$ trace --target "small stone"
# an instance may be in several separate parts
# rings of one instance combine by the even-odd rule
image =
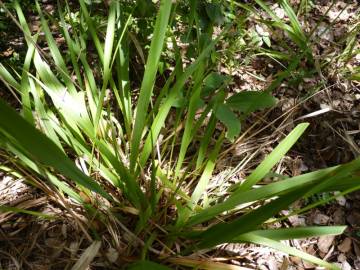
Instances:
[[[352,240],[349,238],[345,238],[337,248],[338,248],[338,250],[344,253],[346,253],[350,251],[351,249],[352,244]]]

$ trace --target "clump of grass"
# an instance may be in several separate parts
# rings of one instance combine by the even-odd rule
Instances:
[[[357,171],[360,166],[360,159],[347,164],[310,173],[261,186],[257,185],[290,149],[307,128],[307,122],[297,125],[242,183],[232,186],[224,199],[203,208],[203,201],[224,140],[234,141],[241,131],[241,121],[251,112],[273,106],[276,101],[269,92],[242,92],[230,96],[228,89],[230,78],[213,72],[213,64],[210,58],[218,42],[228,30],[231,24],[223,26],[219,34],[214,34],[215,25],[220,22],[213,7],[207,12],[214,12],[213,21],[204,28],[200,25],[196,5],[190,7],[190,22],[196,29],[197,55],[191,63],[185,65],[182,60],[177,37],[171,31],[176,16],[176,5],[170,0],[160,1],[139,91],[134,102],[129,73],[130,49],[128,31],[133,15],[123,12],[121,2],[110,0],[104,39],[99,32],[84,0],[79,0],[82,27],[76,29],[65,19],[64,12],[70,12],[68,4],[63,11],[59,4],[60,31],[67,43],[68,60],[58,48],[45,15],[37,1],[36,5],[41,21],[41,28],[49,48],[49,55],[36,44],[40,33],[31,33],[19,3],[15,1],[16,19],[24,34],[28,48],[21,75],[0,64],[0,77],[9,89],[21,97],[21,110],[20,114],[0,99],[0,146],[16,158],[19,165],[52,185],[61,195],[83,206],[88,215],[106,223],[109,215],[120,223],[126,213],[132,212],[132,229],[121,227],[142,240],[143,252],[134,247],[140,261],[131,267],[135,269],[142,267],[165,269],[149,259],[156,261],[168,257],[167,263],[189,265],[189,260],[179,257],[226,243],[250,242],[265,245],[332,269],[336,267],[315,257],[285,245],[280,240],[342,233],[346,227],[311,227],[270,230],[263,225],[298,199],[327,191],[339,191],[346,193],[359,188]],[[154,92],[161,55],[167,39],[171,38],[176,62],[156,96]],[[288,32],[307,57],[311,59],[304,34],[287,2],[282,2],[290,17],[290,25],[278,20],[277,24]],[[94,45],[99,66],[92,66],[88,48],[88,34]],[[166,244],[167,249],[152,256],[147,255],[157,241]],[[219,133],[215,126],[219,121],[225,128]],[[195,155],[190,153],[190,145],[198,145]],[[114,98],[109,102],[105,96],[108,90]],[[99,250],[101,244],[95,241],[91,248]],[[82,162],[82,170],[75,165],[74,159]],[[174,205],[176,212],[170,215],[166,212]],[[93,70],[101,70],[100,78],[95,76]],[[261,1],[257,1],[262,8],[267,8]],[[10,208],[1,208],[5,211],[15,211]],[[119,214],[117,209],[128,209]],[[95,239],[100,237],[93,231]]]

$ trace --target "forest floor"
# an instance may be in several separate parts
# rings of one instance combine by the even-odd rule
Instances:
[[[330,13],[324,14],[332,1],[315,1],[309,17],[298,19],[305,25],[312,25],[320,15],[326,17],[321,26],[326,33],[318,36],[312,48],[318,59],[334,57],[332,61],[318,73],[302,79],[300,83],[292,84],[291,79],[285,80],[274,92],[278,102],[275,108],[253,114],[246,122],[243,129],[248,131],[233,144],[225,145],[208,191],[218,188],[218,181],[243,160],[250,161],[242,165],[239,175],[223,184],[223,190],[249,173],[272,150],[279,137],[288,132],[298,123],[305,121],[310,122],[310,127],[295,146],[277,166],[275,173],[292,176],[347,162],[360,155],[360,82],[347,79],[346,74],[339,72],[339,62],[335,58],[345,50],[342,41],[346,32],[359,22],[360,6],[356,1],[337,1]],[[27,210],[35,210],[45,213],[57,214],[63,218],[53,220],[41,219],[25,213],[0,213],[0,269],[69,269],[89,244],[86,236],[74,217],[75,213],[66,211],[51,199],[53,198],[28,185],[24,179],[20,179],[10,173],[2,172],[0,182],[0,204]],[[308,212],[293,216],[288,220],[273,226],[280,227],[307,225],[348,225],[346,232],[338,237],[330,236],[290,241],[288,244],[325,260],[337,263],[345,270],[360,269],[360,192],[337,198],[337,199]],[[247,244],[232,244],[219,247],[213,255],[212,260],[221,263],[226,263],[235,267],[226,269],[315,269],[313,265],[271,249]],[[225,65],[219,67],[222,73],[232,76],[234,83],[230,86],[236,91],[266,88],[277,70],[278,63],[267,57],[255,56],[249,63],[230,69]],[[8,17],[6,28],[0,28],[0,61],[18,63],[24,49],[24,39]],[[92,269],[119,269],[112,263],[118,260],[124,262],[133,260],[132,254],[123,255],[116,250],[109,248],[105,253],[95,259]],[[17,102],[5,87],[0,85],[0,96],[16,106]],[[349,71],[360,65],[360,52],[354,57],[347,60],[346,66]],[[325,198],[331,194],[323,194],[321,198],[313,197],[311,202],[303,200],[297,203],[303,206]],[[125,232],[122,240],[125,246],[129,236]],[[257,22],[248,23],[249,32]],[[110,240],[114,232],[108,231],[106,237]],[[44,7],[52,10],[51,0]],[[33,20],[35,28],[39,19],[35,16]],[[345,7],[345,12],[338,14]],[[5,164],[9,160],[1,160]]]

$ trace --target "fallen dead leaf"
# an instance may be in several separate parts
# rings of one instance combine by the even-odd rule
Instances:
[[[272,257],[268,257],[267,262],[267,263],[269,270],[278,270],[278,266],[277,262],[275,258],[271,256]]]
[[[110,262],[114,263],[118,259],[119,255],[118,251],[115,249],[111,247],[110,247],[106,253],[106,256]]]
[[[9,47],[6,51],[2,52],[0,55],[5,57],[9,57],[14,53],[14,49],[13,49]]]
[[[326,235],[328,236],[323,236],[319,237],[319,239],[317,245],[320,251],[324,253],[326,253],[330,250],[329,249],[332,244],[333,240],[334,240],[335,236],[331,235]]]
[[[346,261],[345,261],[343,262],[342,262],[340,267],[341,267],[342,270],[352,270],[352,268],[350,264]]]
[[[315,255],[316,257],[316,252],[313,244],[310,245],[306,248],[306,252],[312,255]],[[305,269],[312,269],[316,266],[315,265],[307,261],[303,261],[303,265]]]
[[[289,266],[289,262],[287,258],[285,256],[281,266],[279,270],[287,270]]]
[[[343,209],[339,208],[333,213],[332,219],[333,217],[333,221],[335,225],[340,225],[345,224],[345,213]]]
[[[355,211],[352,211],[349,216],[346,217],[348,218],[346,218],[348,222],[349,222],[352,227],[356,227],[360,226],[360,213]]]
[[[350,251],[351,249],[352,244],[352,240],[349,238],[345,238],[337,248],[338,248],[338,250],[344,253],[346,253]]]
[[[354,261],[354,269],[360,269],[360,259],[358,259]]]
[[[293,215],[295,216],[291,216],[288,218],[293,227],[305,226],[306,225],[306,221],[305,218],[301,217],[297,216],[299,215]]]
[[[323,225],[327,224],[330,218],[328,218],[330,217],[321,213],[317,213],[314,218],[313,221],[314,223],[319,225]]]
[[[292,263],[296,265],[300,265],[301,263],[301,259],[298,257],[290,256],[289,259]]]
[[[303,265],[305,269],[314,269],[315,265],[309,262],[305,261],[303,261]]]
[[[337,257],[338,262],[342,262],[341,263],[345,261],[346,261],[346,257],[345,254],[342,253],[338,255],[340,256]]]
[[[90,264],[98,253],[99,250],[101,246],[101,242],[99,241],[94,241],[83,253],[79,259],[76,263],[72,268],[72,270],[84,270],[89,269],[89,266]]]
[[[353,243],[354,249],[354,251],[357,257],[360,258],[360,248],[357,242],[355,242]]]

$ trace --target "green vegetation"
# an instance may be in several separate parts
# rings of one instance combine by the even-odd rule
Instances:
[[[142,248],[132,247],[139,260],[128,269],[169,269],[155,262],[167,257],[185,256],[203,249],[214,249],[218,244],[248,242],[268,246],[330,269],[339,269],[333,265],[282,243],[281,240],[342,233],[345,226],[268,229],[266,224],[287,218],[278,214],[285,209],[290,209],[295,201],[325,192],[339,191],[338,196],[360,189],[360,160],[266,184],[260,183],[297,141],[307,128],[307,123],[299,123],[252,172],[243,182],[232,185],[225,195],[215,198],[208,195],[207,190],[225,142],[235,142],[242,131],[242,124],[251,113],[275,106],[276,100],[271,94],[288,76],[296,83],[310,73],[320,72],[323,64],[314,60],[309,35],[304,32],[295,12],[286,0],[279,1],[290,21],[285,21],[272,12],[263,1],[257,0],[257,6],[268,14],[269,18],[258,20],[272,31],[279,29],[288,34],[292,48],[286,43],[282,44],[289,51],[275,51],[268,36],[241,32],[241,26],[249,14],[257,15],[259,9],[232,1],[222,4],[214,2],[193,1],[189,4],[163,0],[156,4],[140,0],[138,4],[109,1],[106,18],[93,16],[94,7],[84,0],[79,0],[80,10],[72,12],[68,4],[59,6],[57,16],[49,17],[37,1],[36,6],[41,22],[41,34],[32,32],[18,1],[7,12],[16,12],[16,19],[25,37],[27,49],[23,67],[13,67],[0,63],[0,77],[6,86],[20,101],[20,113],[0,99],[0,146],[8,158],[14,161],[19,174],[25,176],[29,174],[58,192],[60,198],[70,198],[74,203],[82,205],[88,219],[107,224],[112,220],[121,225],[130,211],[133,228],[127,228],[143,242]],[[228,61],[234,51],[240,49],[250,57],[254,52],[281,61],[288,67],[278,73],[265,91],[242,91],[236,94],[230,90],[232,78],[219,72],[216,66],[224,60],[230,70],[237,63]],[[154,254],[151,247],[159,241],[166,244],[173,253]],[[51,29],[54,23],[65,40],[65,47],[59,48]],[[318,201],[302,209],[292,209],[290,215],[302,212],[325,202]],[[354,35],[350,33],[345,58],[352,54]],[[102,240],[94,227],[90,227],[90,239]],[[227,52],[222,60],[218,45],[223,43]],[[132,61],[143,63],[136,74]],[[39,40],[45,38],[48,52],[40,46]],[[1,211],[23,212],[19,209],[2,207]],[[270,48],[266,49],[256,47],[259,42],[263,42]],[[163,260],[167,264],[182,264],[180,259],[176,262]],[[240,27],[239,33],[232,35],[233,27]],[[250,38],[255,46],[245,47]],[[185,58],[181,47],[185,44],[187,48]],[[150,5],[153,9],[143,9],[141,5]],[[176,209],[174,213],[168,214],[170,208]],[[32,215],[37,212],[22,211]],[[356,79],[356,72],[349,76]]]

